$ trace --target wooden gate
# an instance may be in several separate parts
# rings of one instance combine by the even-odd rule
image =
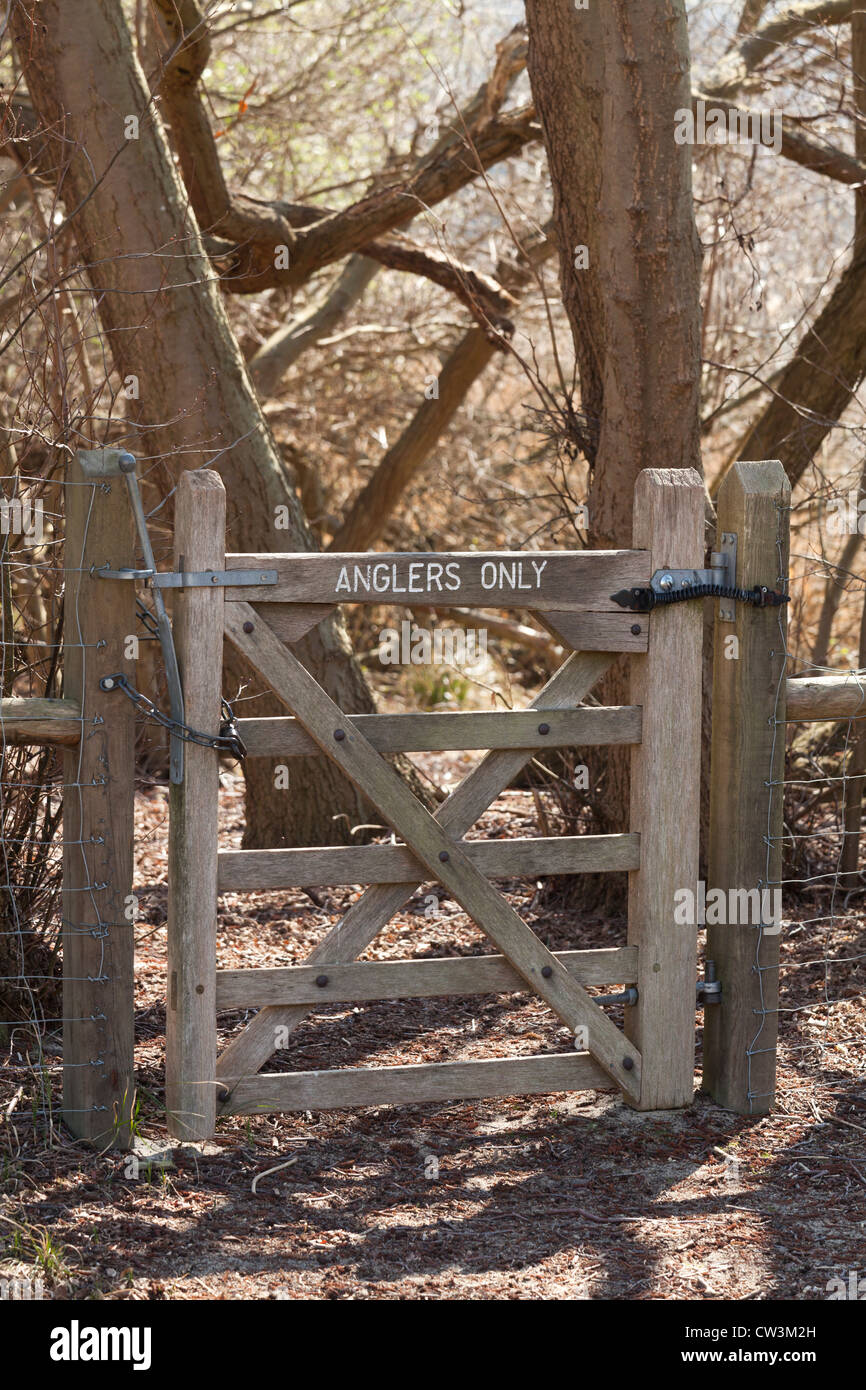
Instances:
[[[224,634],[285,703],[292,717],[240,720],[241,735],[252,755],[327,756],[342,769],[397,834],[402,844],[219,852],[217,846],[218,753],[187,743],[183,782],[171,789],[167,1051],[167,1100],[170,1133],[190,1140],[211,1135],[217,1116],[612,1088],[638,1109],[683,1107],[694,1095],[696,928],[674,924],[675,893],[698,883],[702,605],[678,604],[644,615],[622,610],[611,598],[619,590],[646,586],[659,568],[697,569],[703,562],[703,485],[691,470],[646,470],[637,481],[632,551],[426,554],[224,554],[225,494],[216,473],[185,473],[177,493],[175,569],[198,574],[198,584],[177,590],[174,627],[189,726],[208,731],[219,726]],[[343,602],[521,607],[535,613],[573,652],[526,711],[352,716],[341,710],[293,653],[291,646]],[[260,1070],[313,1005],[336,1002],[522,991],[537,993],[576,1036],[576,1050],[557,1055],[405,1066],[262,1074]],[[538,750],[606,744],[631,744],[631,829],[621,834],[486,842],[462,838]],[[360,883],[371,885],[300,967],[216,971],[217,893]],[[629,944],[617,949],[551,953],[494,886],[495,878],[606,871],[629,871]],[[356,959],[419,886],[439,881],[496,946],[498,953],[477,958],[361,963]],[[431,815],[384,756],[424,749],[487,749],[481,762]],[[631,656],[631,704],[616,709],[582,704],[617,652]],[[587,992],[586,985],[635,984],[638,994],[621,1031]],[[260,1009],[218,1059],[216,1010]],[[243,585],[218,579],[204,588],[201,572],[243,571]]]

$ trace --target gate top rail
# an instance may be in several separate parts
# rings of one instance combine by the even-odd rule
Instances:
[[[650,552],[641,550],[598,551],[398,552],[266,554],[226,554],[225,570],[277,569],[277,584],[234,589],[229,583],[226,589],[226,601],[301,603],[311,604],[412,602],[442,602],[548,610],[622,613],[611,597],[618,589],[648,585],[653,567]]]

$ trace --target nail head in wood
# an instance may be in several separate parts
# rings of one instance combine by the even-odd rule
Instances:
[[[327,986],[329,982],[329,978],[327,974],[319,974],[316,978],[315,982],[318,987],[323,988]]]
[[[339,728],[334,731],[334,739],[339,742],[343,741],[345,738],[345,731],[341,728]]]
[[[550,727],[548,723],[542,723],[538,725],[538,733],[543,736],[548,735],[550,731]]]
[[[254,630],[254,624],[250,621],[245,621],[243,624],[243,631],[248,634],[252,633]]]

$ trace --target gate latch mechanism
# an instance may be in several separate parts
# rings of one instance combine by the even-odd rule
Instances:
[[[149,582],[153,591],[153,628],[161,643],[169,701],[169,714],[165,715],[130,686],[121,673],[104,677],[100,684],[103,690],[121,690],[151,717],[168,729],[170,736],[169,780],[177,785],[183,781],[184,742],[196,742],[242,758],[244,750],[231,710],[225,705],[219,734],[211,735],[190,729],[185,722],[183,693],[171,627],[162,593],[163,589],[193,587],[275,585],[278,580],[277,570],[246,570],[161,573],[157,570],[136,472],[136,458],[125,449],[104,448],[79,451],[78,456],[84,475],[94,481],[122,477],[125,482],[145,567],[112,569],[107,565],[93,569],[94,578]]]

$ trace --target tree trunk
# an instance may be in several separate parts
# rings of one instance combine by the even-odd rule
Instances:
[[[590,450],[590,543],[603,549],[632,545],[633,487],[640,470],[652,465],[700,469],[700,249],[694,220],[690,147],[674,142],[675,113],[691,105],[688,37],[685,0],[614,0],[579,11],[567,0],[526,0],[530,44],[528,66],[547,150],[561,251],[562,296],[571,327],[580,374],[583,411],[598,437]],[[628,759],[620,750],[606,750],[603,794],[597,809],[602,828],[621,830],[627,825]],[[603,686],[605,701],[626,703],[624,662],[617,662]],[[588,266],[576,269],[575,247],[588,247]]]
[[[60,176],[60,190],[117,371],[138,397],[128,402],[144,445],[151,503],[167,494],[180,468],[217,467],[227,484],[229,549],[257,551],[316,548],[257,402],[172,159],[159,116],[149,95],[120,7],[87,0],[70,5],[58,0],[29,1],[14,8],[12,26],[18,57]],[[249,768],[247,844],[292,842],[300,827],[314,844],[347,837],[348,823],[338,815],[357,816],[357,794],[326,760],[319,759],[314,782],[308,768],[298,767],[290,794],[274,789],[269,763]],[[296,650],[342,708],[357,712],[371,711],[373,702],[340,623],[330,620]],[[288,507],[289,529],[275,530],[276,507]]]

